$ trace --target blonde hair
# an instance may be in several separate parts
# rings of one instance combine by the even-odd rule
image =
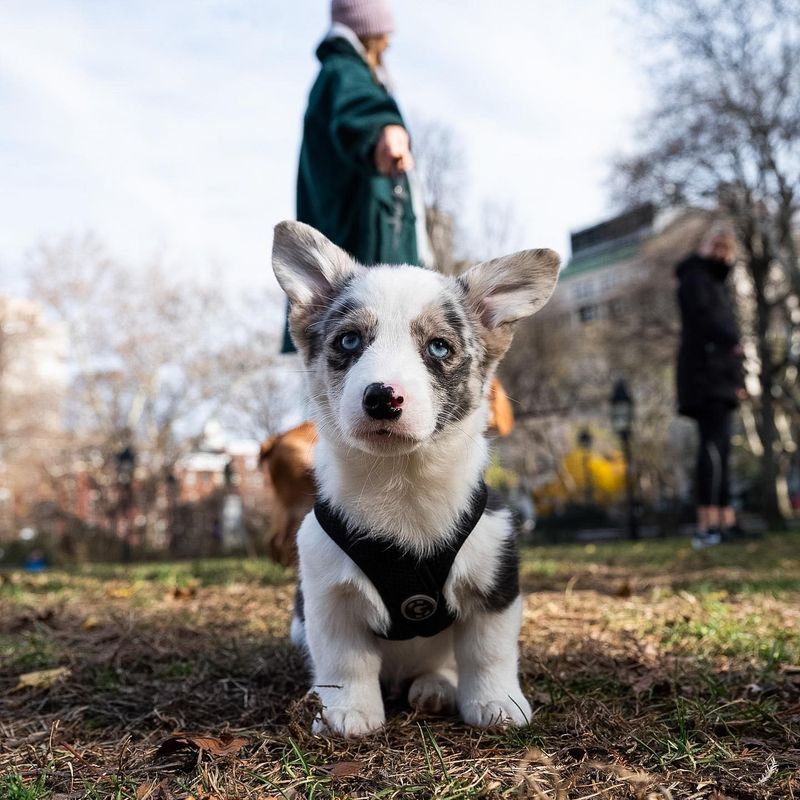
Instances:
[[[733,253],[730,260],[734,261],[738,243],[735,231],[731,223],[722,220],[718,220],[711,225],[702,238],[698,251],[701,256],[706,257],[710,255],[713,249],[714,244],[720,239],[724,238],[729,240],[732,245]]]

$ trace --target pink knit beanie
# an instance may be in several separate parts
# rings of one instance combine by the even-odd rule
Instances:
[[[379,36],[394,31],[394,18],[387,0],[331,0],[331,21],[346,25],[359,37]]]

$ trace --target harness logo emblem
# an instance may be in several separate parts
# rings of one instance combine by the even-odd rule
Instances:
[[[401,613],[404,618],[413,622],[418,622],[429,618],[435,613],[438,605],[438,600],[427,595],[419,594],[407,598],[401,605]]]

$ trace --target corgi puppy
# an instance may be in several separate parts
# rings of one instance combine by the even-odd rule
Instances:
[[[373,733],[386,721],[381,689],[407,689],[410,706],[428,713],[459,713],[465,723],[480,727],[527,724],[531,707],[521,691],[518,674],[518,644],[522,607],[518,578],[517,544],[509,513],[493,501],[482,480],[489,453],[486,437],[489,386],[498,363],[511,343],[515,323],[541,309],[552,294],[558,277],[559,256],[551,250],[528,250],[483,263],[454,279],[414,265],[362,267],[312,227],[296,222],[281,222],[275,229],[272,261],[275,275],[291,302],[290,329],[305,364],[311,416],[319,434],[314,467],[319,497],[298,532],[299,588],[291,635],[294,642],[307,650],[322,710],[314,731],[352,737]]]

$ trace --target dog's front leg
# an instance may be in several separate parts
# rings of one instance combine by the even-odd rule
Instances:
[[[509,607],[499,612],[478,611],[455,626],[455,649],[459,675],[458,688],[458,705],[461,716],[467,724],[483,727],[502,725],[523,726],[531,720],[531,709],[520,688],[518,673],[518,641],[521,619],[522,600],[520,595]]]
[[[356,737],[374,732],[384,724],[385,716],[379,681],[381,660],[376,639],[355,606],[352,596],[341,592],[331,591],[320,595],[308,610],[306,625],[307,642],[313,664],[314,680],[312,690],[318,694],[324,707],[313,728],[315,733],[327,732],[348,737]]]

